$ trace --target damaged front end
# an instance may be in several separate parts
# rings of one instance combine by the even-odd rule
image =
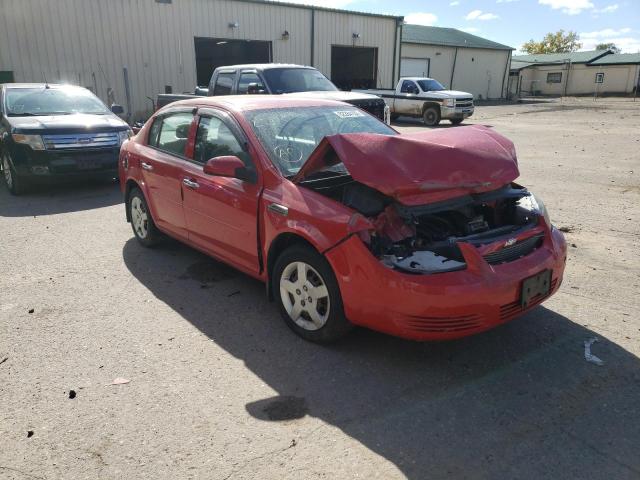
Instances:
[[[426,274],[450,272],[467,268],[463,244],[473,246],[489,265],[494,265],[512,261],[527,255],[543,244],[545,227],[550,227],[545,208],[527,189],[513,182],[518,175],[517,163],[512,142],[489,129],[475,126],[457,129],[452,133],[423,134],[418,136],[388,136],[364,134],[338,135],[324,139],[294,181],[356,210],[353,232],[357,234],[371,252],[384,266],[407,273]]]
[[[412,206],[406,206],[379,192],[348,177],[341,177],[339,183],[334,183],[336,179],[308,180],[302,184],[351,207],[369,221],[358,223],[360,229],[357,234],[373,255],[387,267],[408,273],[423,274],[450,272],[467,268],[460,243],[474,245],[489,264],[499,264],[515,260],[530,253],[542,244],[544,232],[541,221],[546,222],[546,212],[537,199],[524,187],[511,183],[496,190],[475,195],[470,195],[432,204]]]

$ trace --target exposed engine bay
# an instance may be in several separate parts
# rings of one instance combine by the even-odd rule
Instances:
[[[368,219],[374,227],[370,232],[361,232],[360,237],[375,257],[388,267],[411,273],[421,274],[454,271],[466,268],[465,261],[457,243],[466,242],[479,246],[491,243],[504,236],[510,236],[537,225],[539,216],[544,214],[543,207],[539,206],[534,196],[525,188],[513,182],[490,192],[463,196],[441,202],[417,206],[406,206],[376,190],[356,181],[349,175],[336,175],[336,172],[325,171],[300,184],[333,199],[353,209]]]

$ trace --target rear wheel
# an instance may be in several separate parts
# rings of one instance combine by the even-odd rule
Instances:
[[[6,185],[9,191],[13,195],[20,195],[25,192],[26,186],[26,182],[21,178],[17,175],[11,164],[9,154],[5,152],[2,156],[2,163],[3,177]]]
[[[135,188],[130,193],[128,201],[128,206],[133,232],[137,240],[145,247],[152,247],[158,244],[161,239],[161,233],[155,225],[152,218],[145,198],[141,190]]]
[[[392,113],[390,116],[390,120],[392,121],[396,121],[398,119],[399,115],[397,114]]]
[[[440,112],[439,107],[432,106],[426,108],[423,113],[423,120],[426,126],[437,126],[440,121]]]
[[[454,119],[450,119],[450,122],[454,125],[458,125],[462,123],[463,122],[463,118],[458,118]]]
[[[322,343],[334,341],[346,335],[353,327],[344,314],[342,301],[338,285],[331,267],[323,256],[309,246],[295,245],[285,250],[277,259],[273,271],[272,282],[281,314],[287,325],[297,334],[307,340]]]

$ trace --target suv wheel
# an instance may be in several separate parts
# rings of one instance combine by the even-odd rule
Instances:
[[[25,183],[16,173],[11,164],[10,158],[8,153],[4,153],[2,157],[2,163],[3,177],[6,185],[9,191],[13,195],[19,195],[25,192]]]

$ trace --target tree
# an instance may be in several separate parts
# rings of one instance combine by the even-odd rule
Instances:
[[[610,42],[608,43],[601,43],[597,45],[596,45],[595,49],[598,50],[610,50],[614,53],[620,53],[621,50],[614,43]]]
[[[537,42],[533,40],[528,41],[522,46],[522,50],[529,54],[563,53],[574,52],[581,48],[582,44],[578,40],[578,36],[576,32],[570,31],[566,33],[562,29],[555,33],[547,33],[541,42]]]

